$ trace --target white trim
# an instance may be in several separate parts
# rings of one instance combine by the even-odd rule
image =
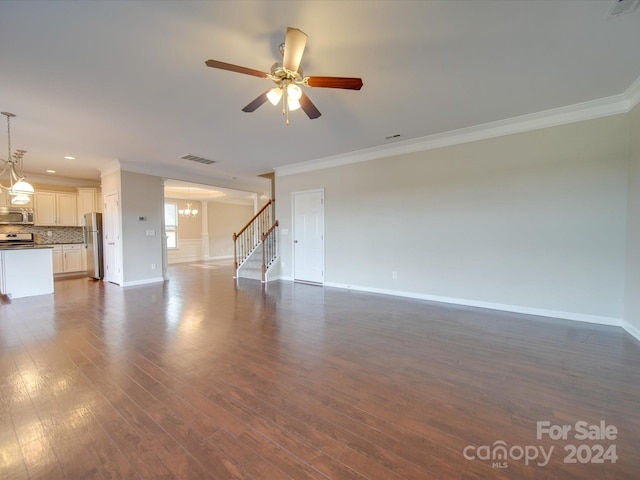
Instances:
[[[292,230],[292,234],[290,237],[292,265],[292,275],[295,279],[295,227],[295,195],[300,194],[305,194],[318,192],[322,194],[322,224],[323,228],[322,233],[322,281],[317,284],[324,285],[325,281],[326,261],[326,241],[325,202],[325,188],[318,188],[291,192],[291,208]]]
[[[623,321],[622,323],[622,327],[623,329],[637,340],[640,341],[640,329],[636,328],[635,326],[631,324],[627,321]]]
[[[331,282],[325,282],[325,287],[330,287],[396,296],[452,304],[475,307],[532,315],[577,321],[612,326],[622,326],[622,320],[618,318],[561,311],[494,303],[449,297],[445,297],[411,292],[384,289]]]
[[[270,278],[270,272],[274,270],[275,267],[279,264],[280,260],[280,256],[276,256],[275,260],[272,263],[267,269],[265,273],[265,281],[262,283],[267,283],[275,280],[279,278],[277,277]]]
[[[101,176],[101,178],[120,171],[121,170],[120,166],[120,162],[117,160],[112,160],[100,170]]]
[[[129,287],[133,286],[144,285],[154,283],[164,282],[164,278],[162,277],[157,277],[153,278],[128,282],[124,282],[121,287]]]
[[[625,92],[624,96],[628,97],[629,105],[628,110],[633,109],[636,105],[640,104],[640,77],[638,77]]]
[[[212,173],[206,173],[206,183],[203,183],[204,173],[187,170],[187,165],[172,166],[156,164],[146,164],[133,161],[114,160],[101,169],[101,178],[113,172],[122,171],[149,175],[166,179],[188,182],[237,190],[260,195],[270,191],[270,180],[266,178],[255,176],[245,176],[223,177],[217,176]],[[192,168],[199,168],[196,165]],[[193,162],[184,162],[187,164]]]
[[[594,119],[628,112],[640,102],[640,76],[624,93],[604,98],[497,121],[376,147],[274,168],[276,176],[286,176],[394,156],[439,148],[518,133]]]

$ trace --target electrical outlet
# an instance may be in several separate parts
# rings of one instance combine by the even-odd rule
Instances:
[[[151,264],[151,269],[154,270],[155,270],[157,265],[154,263]]]
[[[392,277],[394,280],[397,279],[397,272],[395,271],[392,272]]]

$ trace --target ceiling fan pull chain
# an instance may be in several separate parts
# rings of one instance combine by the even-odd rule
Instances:
[[[288,84],[286,79],[284,80],[283,95],[283,109],[286,109],[286,124],[288,127],[289,123],[289,114],[288,93]]]

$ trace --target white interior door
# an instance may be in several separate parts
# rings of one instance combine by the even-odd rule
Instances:
[[[122,285],[122,271],[120,257],[121,250],[120,233],[120,221],[119,202],[118,193],[105,196],[105,202],[103,216],[103,234],[104,238],[103,242],[104,262],[105,271],[104,272],[104,278],[106,281]]]
[[[293,193],[294,247],[294,280],[315,283],[324,283],[324,193],[321,189],[312,191]]]

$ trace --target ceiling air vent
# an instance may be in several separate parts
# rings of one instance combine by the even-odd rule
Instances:
[[[216,163],[214,160],[207,159],[202,157],[190,154],[188,154],[181,157],[180,158],[191,161],[204,164],[209,165]]]
[[[614,0],[613,4],[610,9],[605,18],[615,17],[624,14],[629,13],[637,7],[640,2],[640,0]]]

